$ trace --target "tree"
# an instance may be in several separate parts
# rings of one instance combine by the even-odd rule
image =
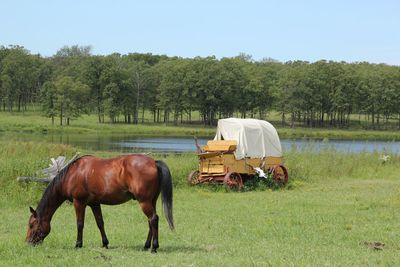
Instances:
[[[31,56],[28,51],[20,47],[11,49],[1,62],[2,66],[0,75],[7,85],[3,89],[10,93],[6,96],[10,110],[13,110],[14,103],[16,103],[18,111],[26,110],[28,101],[34,97],[39,89],[38,82],[40,65],[41,63],[37,56]]]
[[[126,100],[131,97],[130,92],[130,87],[128,81],[129,76],[127,70],[120,66],[120,58],[114,55],[104,58],[104,67],[101,72],[99,79],[99,84],[100,92],[102,92],[101,100],[102,106],[101,108],[110,116],[110,112],[116,115],[115,111],[118,111],[118,115],[122,111],[124,111],[126,117],[131,111]],[[117,97],[112,94],[117,91],[120,93]],[[113,120],[110,122],[115,122],[116,120],[115,116],[113,116]]]
[[[195,98],[197,102],[197,106],[200,113],[203,119],[203,122],[207,125],[214,125],[215,116],[218,111],[219,100],[221,95],[220,84],[220,79],[217,78],[221,70],[215,57],[209,57],[207,58],[195,58],[192,63],[191,66],[197,74],[198,78],[194,82],[193,86],[190,86],[195,89]]]
[[[55,57],[62,57],[60,58],[67,57],[87,57],[91,55],[92,46],[84,46],[74,45],[72,46],[64,46],[56,52]]]
[[[67,126],[70,124],[70,120],[78,117],[89,110],[87,105],[90,89],[87,85],[75,80],[68,76],[59,76],[54,83],[55,89],[55,94],[54,109],[57,110],[57,114],[60,119],[60,125],[62,125],[65,120]]]
[[[8,75],[6,74],[5,74],[1,76],[0,83],[0,97],[4,112],[6,109],[7,108],[10,112],[12,109],[13,94],[12,87],[12,81]]]
[[[120,102],[120,90],[119,86],[115,83],[111,82],[105,86],[103,93],[104,103],[103,102],[104,110],[108,115],[110,119],[110,123],[115,123],[116,119],[115,119],[118,114],[120,110],[119,104]]]
[[[54,120],[58,113],[57,112],[56,102],[57,98],[57,89],[55,83],[51,81],[46,81],[43,85],[41,89],[41,102],[43,110],[46,116],[51,118],[52,122],[52,125],[54,125]]]
[[[102,86],[101,81],[102,74],[109,65],[104,63],[104,58],[100,56],[92,56],[83,61],[81,67],[82,71],[81,72],[81,79],[84,83],[88,85],[90,89],[90,93],[91,105],[94,109],[97,114],[99,123],[104,123],[104,113],[103,98],[104,94],[103,92],[104,86]]]
[[[136,104],[134,106],[133,123],[138,125],[139,119],[139,110],[140,106],[143,106],[144,99],[141,97],[145,95],[145,91],[148,87],[149,75],[148,71],[149,67],[144,61],[135,61],[131,63],[128,71],[130,74],[130,81],[132,85],[131,87],[134,91],[134,98],[129,99]]]
[[[168,113],[172,111],[174,115],[174,123],[177,124],[179,118],[182,114],[185,109],[186,103],[185,90],[185,86],[184,82],[187,71],[187,62],[183,61],[175,62],[176,61],[166,62],[165,70],[168,70],[162,76],[159,86],[159,92],[157,97],[158,101],[158,106],[165,110],[164,118],[165,122],[168,118]]]

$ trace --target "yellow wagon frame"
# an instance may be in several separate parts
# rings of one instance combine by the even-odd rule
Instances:
[[[198,170],[192,171],[188,177],[188,182],[190,185],[194,185],[202,183],[219,184],[225,184],[225,186],[232,189],[234,188],[240,190],[243,185],[243,180],[255,174],[255,167],[260,167],[266,172],[271,173],[274,180],[284,184],[288,182],[288,174],[286,169],[283,165],[283,158],[269,156],[262,158],[250,158],[236,159],[234,153],[237,147],[237,140],[211,140],[202,148],[202,152],[197,154],[199,162]]]

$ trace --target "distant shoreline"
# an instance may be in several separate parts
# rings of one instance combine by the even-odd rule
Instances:
[[[117,123],[113,124],[107,123],[98,123],[95,115],[85,115],[75,120],[68,126],[52,125],[50,119],[42,116],[38,113],[12,113],[0,112],[0,135],[7,136],[18,134],[77,134],[88,135],[92,134],[121,135],[125,134],[142,136],[191,136],[206,137],[215,135],[216,127],[204,126],[197,124],[180,124],[175,126],[171,123],[167,124],[157,124],[153,123],[139,124],[138,125]],[[279,124],[274,124],[281,139],[317,139],[321,140],[325,139],[334,140],[369,140],[396,141],[400,141],[400,131],[396,130],[374,130],[352,129],[318,128],[281,128]]]

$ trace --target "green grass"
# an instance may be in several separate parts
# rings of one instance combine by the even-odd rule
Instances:
[[[94,134],[98,133],[105,134],[126,134],[149,135],[163,136],[167,135],[184,136],[192,135],[203,136],[210,136],[214,134],[215,129],[201,126],[185,125],[187,126],[175,126],[172,124],[140,124],[136,125],[119,123],[113,124],[106,123],[102,124],[98,123],[96,115],[85,115],[75,120],[73,120],[69,126],[59,126],[57,119],[54,126],[49,118],[44,117],[37,112],[14,113],[4,112],[0,112],[0,134],[25,133],[34,133],[38,134],[45,133],[86,134]]]
[[[164,218],[160,219],[160,249],[156,256],[142,250],[147,231],[146,220],[136,203],[132,202],[118,206],[106,206],[103,210],[107,232],[110,242],[110,250],[102,249],[100,235],[90,212],[87,213],[84,234],[84,247],[78,250],[74,249],[76,232],[75,217],[72,205],[64,204],[56,214],[52,222],[52,232],[42,245],[33,248],[23,242],[29,212],[26,206],[2,207],[3,215],[1,230],[0,255],[4,266],[48,265],[55,266],[214,266],[294,266],[398,266],[400,262],[398,255],[400,249],[399,242],[399,181],[386,181],[368,180],[360,182],[345,181],[339,184],[330,182],[306,189],[290,191],[245,193],[240,194],[181,189],[175,191],[174,208],[176,231],[171,233]],[[381,241],[385,243],[383,251],[375,251],[362,244],[366,241]]]
[[[159,200],[158,209],[160,216],[160,249],[157,255],[142,251],[147,232],[147,222],[137,203],[131,202],[116,206],[103,206],[106,231],[110,241],[110,250],[102,249],[100,236],[91,213],[87,210],[84,234],[84,247],[78,250],[74,248],[76,234],[75,213],[72,205],[64,203],[53,218],[51,232],[42,245],[35,247],[27,246],[24,241],[29,214],[28,205],[36,206],[43,189],[41,185],[20,185],[14,180],[17,175],[32,175],[37,170],[47,166],[49,158],[64,154],[71,157],[76,149],[67,146],[36,143],[10,142],[0,141],[0,209],[2,213],[0,228],[0,266],[7,266],[192,266],[400,266],[400,236],[400,182],[398,174],[400,167],[400,157],[395,155],[386,163],[381,162],[377,153],[344,154],[328,150],[319,153],[290,151],[285,154],[285,164],[290,170],[290,183],[285,190],[236,193],[208,187],[188,187],[185,181],[187,173],[196,167],[196,156],[191,154],[167,156],[164,159],[170,167],[174,178],[174,211],[176,231],[170,232],[163,216]],[[363,243],[373,241],[385,242],[384,250],[378,251],[370,248]]]
[[[59,126],[57,119],[55,125],[52,125],[50,119],[42,116],[39,112],[33,112],[18,113],[0,112],[0,134],[9,138],[17,133],[38,134],[83,134],[87,135],[98,134],[128,134],[132,135],[171,136],[213,136],[217,127],[207,127],[197,124],[190,125],[186,124],[182,124],[175,126],[171,123],[167,125],[163,124],[151,124],[153,123],[135,125],[119,124],[99,124],[96,115],[85,115],[77,119],[72,121],[70,126]],[[396,141],[400,140],[400,131],[387,131],[351,129],[318,129],[295,127],[297,128],[281,128],[280,122],[273,125],[276,127],[281,138],[290,138],[294,139],[298,138],[315,139],[336,139],[359,140],[379,140]]]

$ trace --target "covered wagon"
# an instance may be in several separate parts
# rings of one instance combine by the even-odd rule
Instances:
[[[270,175],[276,181],[283,184],[287,183],[288,179],[288,174],[286,169],[283,165],[282,150],[280,140],[277,132],[273,125],[264,120],[228,118],[228,119],[219,119],[216,134],[213,140],[208,141],[206,145],[198,152],[198,158],[199,162],[198,169],[191,172],[188,176],[188,184],[193,185],[202,183],[223,184],[228,188],[240,190],[243,185],[243,181],[248,178],[254,176],[256,171],[261,169]]]

